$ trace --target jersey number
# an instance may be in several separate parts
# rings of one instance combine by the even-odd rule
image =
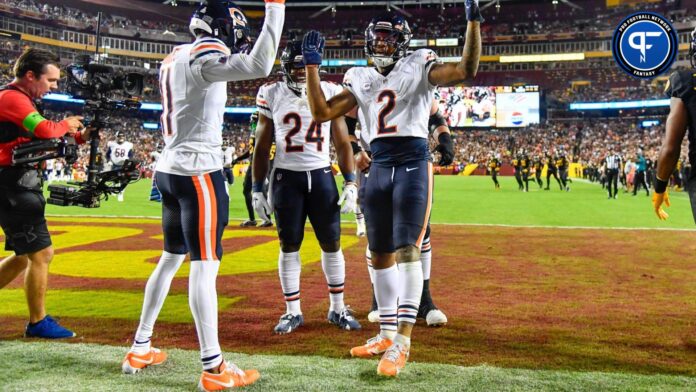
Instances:
[[[286,152],[304,152],[304,145],[292,145],[292,138],[301,131],[302,125],[301,117],[296,113],[288,113],[283,120],[284,124],[288,124],[292,121],[294,123],[293,127],[285,137],[286,145]],[[322,136],[321,124],[318,124],[314,121],[312,121],[306,133],[305,140],[308,143],[316,143],[317,147],[316,148],[318,152],[322,152],[324,139]]]
[[[396,93],[391,90],[385,90],[380,93],[377,100],[380,103],[386,99],[386,103],[381,109],[378,116],[378,134],[397,133],[397,126],[388,126],[385,119],[388,115],[392,113],[395,108],[396,104]]]

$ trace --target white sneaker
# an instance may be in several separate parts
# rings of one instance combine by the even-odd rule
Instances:
[[[372,310],[368,315],[368,321],[372,323],[378,323],[380,320],[379,315],[379,311],[377,310]]]
[[[119,202],[123,202],[124,201],[124,197],[123,193],[119,193],[117,197],[117,199]]]
[[[362,219],[356,219],[357,226],[356,235],[359,237],[364,237],[366,234],[366,227],[364,218]]]
[[[446,316],[441,310],[437,309],[432,309],[427,313],[426,318],[426,322],[428,326],[436,327],[445,325],[448,321]]]

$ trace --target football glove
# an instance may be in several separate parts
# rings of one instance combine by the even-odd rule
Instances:
[[[663,193],[653,193],[652,200],[654,210],[659,220],[666,220],[669,216],[669,214],[665,212],[662,206],[663,203],[666,207],[670,207],[670,202],[667,190]]]
[[[357,213],[357,195],[358,191],[356,183],[350,182],[344,185],[343,191],[337,205],[341,206],[341,213],[345,214],[348,213]]]
[[[479,6],[479,0],[465,0],[465,9],[466,17],[467,21],[477,21],[481,23],[485,20],[484,19],[481,14]]]
[[[252,203],[254,210],[259,217],[264,221],[270,221],[271,208],[267,201],[265,196],[263,192],[252,192]]]
[[[324,39],[318,31],[313,30],[305,34],[302,45],[302,50],[303,58],[305,65],[321,65],[322,61],[323,48],[325,43]]]
[[[447,166],[451,165],[454,159],[454,149],[451,136],[449,133],[443,132],[438,137],[439,144],[436,148],[435,151],[440,153],[440,161],[437,163],[441,166]]]

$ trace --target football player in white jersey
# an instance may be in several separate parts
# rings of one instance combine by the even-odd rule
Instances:
[[[361,328],[351,309],[344,304],[345,259],[340,246],[340,213],[354,212],[357,202],[357,192],[351,146],[343,116],[320,124],[313,121],[305,95],[305,74],[301,41],[290,41],[280,57],[284,81],[266,84],[260,88],[257,97],[259,116],[253,162],[253,201],[255,212],[266,221],[270,212],[274,211],[281,248],[278,261],[279,273],[286,309],[274,329],[277,334],[289,334],[304,324],[304,320],[300,305],[300,285],[301,263],[299,251],[304,237],[305,221],[309,219],[321,248],[321,263],[327,281],[330,300],[328,321],[344,330],[357,330]],[[340,169],[344,176],[343,195],[340,199],[330,162],[330,144],[332,140],[336,150]],[[276,139],[276,152],[269,190],[270,207],[263,192],[264,183],[269,169],[269,156],[273,139]],[[331,97],[342,91],[342,87],[334,83],[320,82],[326,96]]]
[[[116,141],[110,141],[107,145],[107,159],[110,164],[110,170],[120,170],[126,161],[133,158],[133,144],[125,140],[125,135],[120,131],[116,133]],[[117,194],[117,200],[121,203],[124,199],[124,190]]]
[[[431,229],[429,223],[425,236],[421,245],[420,256],[423,272],[423,286],[417,318],[425,319],[428,326],[438,327],[446,324],[448,320],[445,314],[435,305],[430,293],[430,282],[432,259],[432,250],[430,238]],[[362,133],[358,134],[354,130],[360,121],[364,122],[364,116],[356,107],[345,116],[351,141],[358,143],[354,145],[355,159],[358,171],[359,197],[362,192],[366,183],[371,159],[371,155],[369,146],[362,137]],[[443,115],[440,113],[438,101],[434,98],[431,107],[428,123],[430,136],[439,141],[441,132],[450,134],[450,130]],[[378,308],[374,292],[374,271],[368,243],[366,251],[366,259],[370,278],[373,288],[372,305],[368,317],[369,321],[375,323],[380,321]],[[439,166],[449,166],[453,161],[454,157],[453,144],[441,142],[435,150],[440,153]]]
[[[150,341],[154,325],[173,278],[188,252],[190,256],[189,301],[200,345],[203,369],[198,385],[201,390],[219,390],[252,384],[260,377],[256,370],[244,370],[224,361],[218,340],[218,328],[216,279],[223,251],[221,246],[222,234],[228,219],[229,199],[227,186],[223,173],[222,146],[222,124],[227,96],[227,81],[266,78],[272,69],[284,21],[284,0],[266,0],[263,30],[250,53],[249,31],[245,14],[230,0],[210,0],[196,9],[190,23],[190,30],[196,38],[193,43],[177,46],[163,62],[160,71],[160,85],[163,107],[162,122],[165,145],[156,168],[157,185],[162,195],[164,250],[157,266],[148,281],[139,325],[131,349],[121,364],[124,373],[135,373],[148,366],[160,364],[166,360],[166,354],[152,347]]]
[[[481,49],[480,28],[481,16],[477,0],[464,0],[468,25],[463,55],[458,63],[440,63],[432,50],[421,49],[406,57],[411,34],[407,21],[395,13],[372,19],[366,31],[365,51],[377,68],[350,68],[344,78],[345,90],[327,101],[321,88],[318,67],[321,62],[324,40],[317,31],[309,32],[303,40],[303,54],[307,72],[307,94],[314,121],[325,122],[344,115],[357,106],[363,111],[372,154],[370,173],[364,191],[364,209],[375,277],[376,297],[380,313],[380,334],[366,343],[351,350],[351,356],[366,357],[383,354],[377,369],[379,375],[394,377],[403,369],[409,355],[411,332],[417,316],[423,284],[423,274],[420,259],[420,248],[426,233],[432,194],[432,171],[431,154],[428,147],[428,119],[434,91],[437,86],[448,86],[472,80],[477,72]],[[451,143],[451,137],[443,132],[439,141]]]

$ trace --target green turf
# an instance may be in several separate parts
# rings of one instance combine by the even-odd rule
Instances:
[[[464,367],[450,365],[410,363],[398,379],[384,379],[376,376],[376,361],[344,359],[332,359],[315,356],[280,356],[232,354],[227,353],[226,358],[245,368],[257,368],[263,376],[256,384],[244,389],[250,391],[474,391],[692,391],[696,388],[696,378],[661,375],[640,375],[621,373],[542,371],[497,368],[488,366]],[[134,376],[123,375],[120,371],[120,362],[125,354],[127,347],[118,347],[47,342],[28,342],[10,341],[0,343],[0,352],[5,359],[0,369],[0,382],[2,391],[48,390],[53,391],[99,390],[104,391],[193,391],[200,373],[198,351],[168,350],[169,360],[164,364]]]
[[[64,317],[87,317],[101,319],[114,319],[139,320],[143,298],[142,291],[132,292],[105,290],[54,290],[47,291],[46,302],[51,311]],[[189,310],[188,294],[169,294],[157,321],[179,323],[192,323],[193,319]],[[0,316],[12,316],[27,317],[28,313],[23,289],[2,289],[0,293]],[[218,308],[223,311],[242,297],[236,297],[230,298],[218,295]]]
[[[579,181],[572,183],[572,192],[560,192],[557,186],[550,191],[539,190],[536,185],[530,183],[530,193],[518,192],[514,177],[501,177],[502,190],[494,191],[491,178],[479,176],[466,177],[458,176],[436,176],[435,189],[432,223],[502,224],[517,225],[616,227],[695,228],[687,195],[683,193],[671,193],[672,207],[667,209],[671,216],[667,222],[660,221],[654,216],[650,198],[641,193],[634,197],[619,190],[619,200],[608,200],[605,192],[596,184]],[[157,203],[148,201],[150,190],[150,180],[142,180],[126,188],[125,202],[118,202],[114,196],[97,209],[87,209],[76,207],[47,206],[47,214],[56,214],[122,216],[161,216],[161,206]],[[241,178],[230,189],[231,196],[230,219],[246,219],[246,211],[242,194]],[[353,220],[352,216],[344,215],[342,219]]]

